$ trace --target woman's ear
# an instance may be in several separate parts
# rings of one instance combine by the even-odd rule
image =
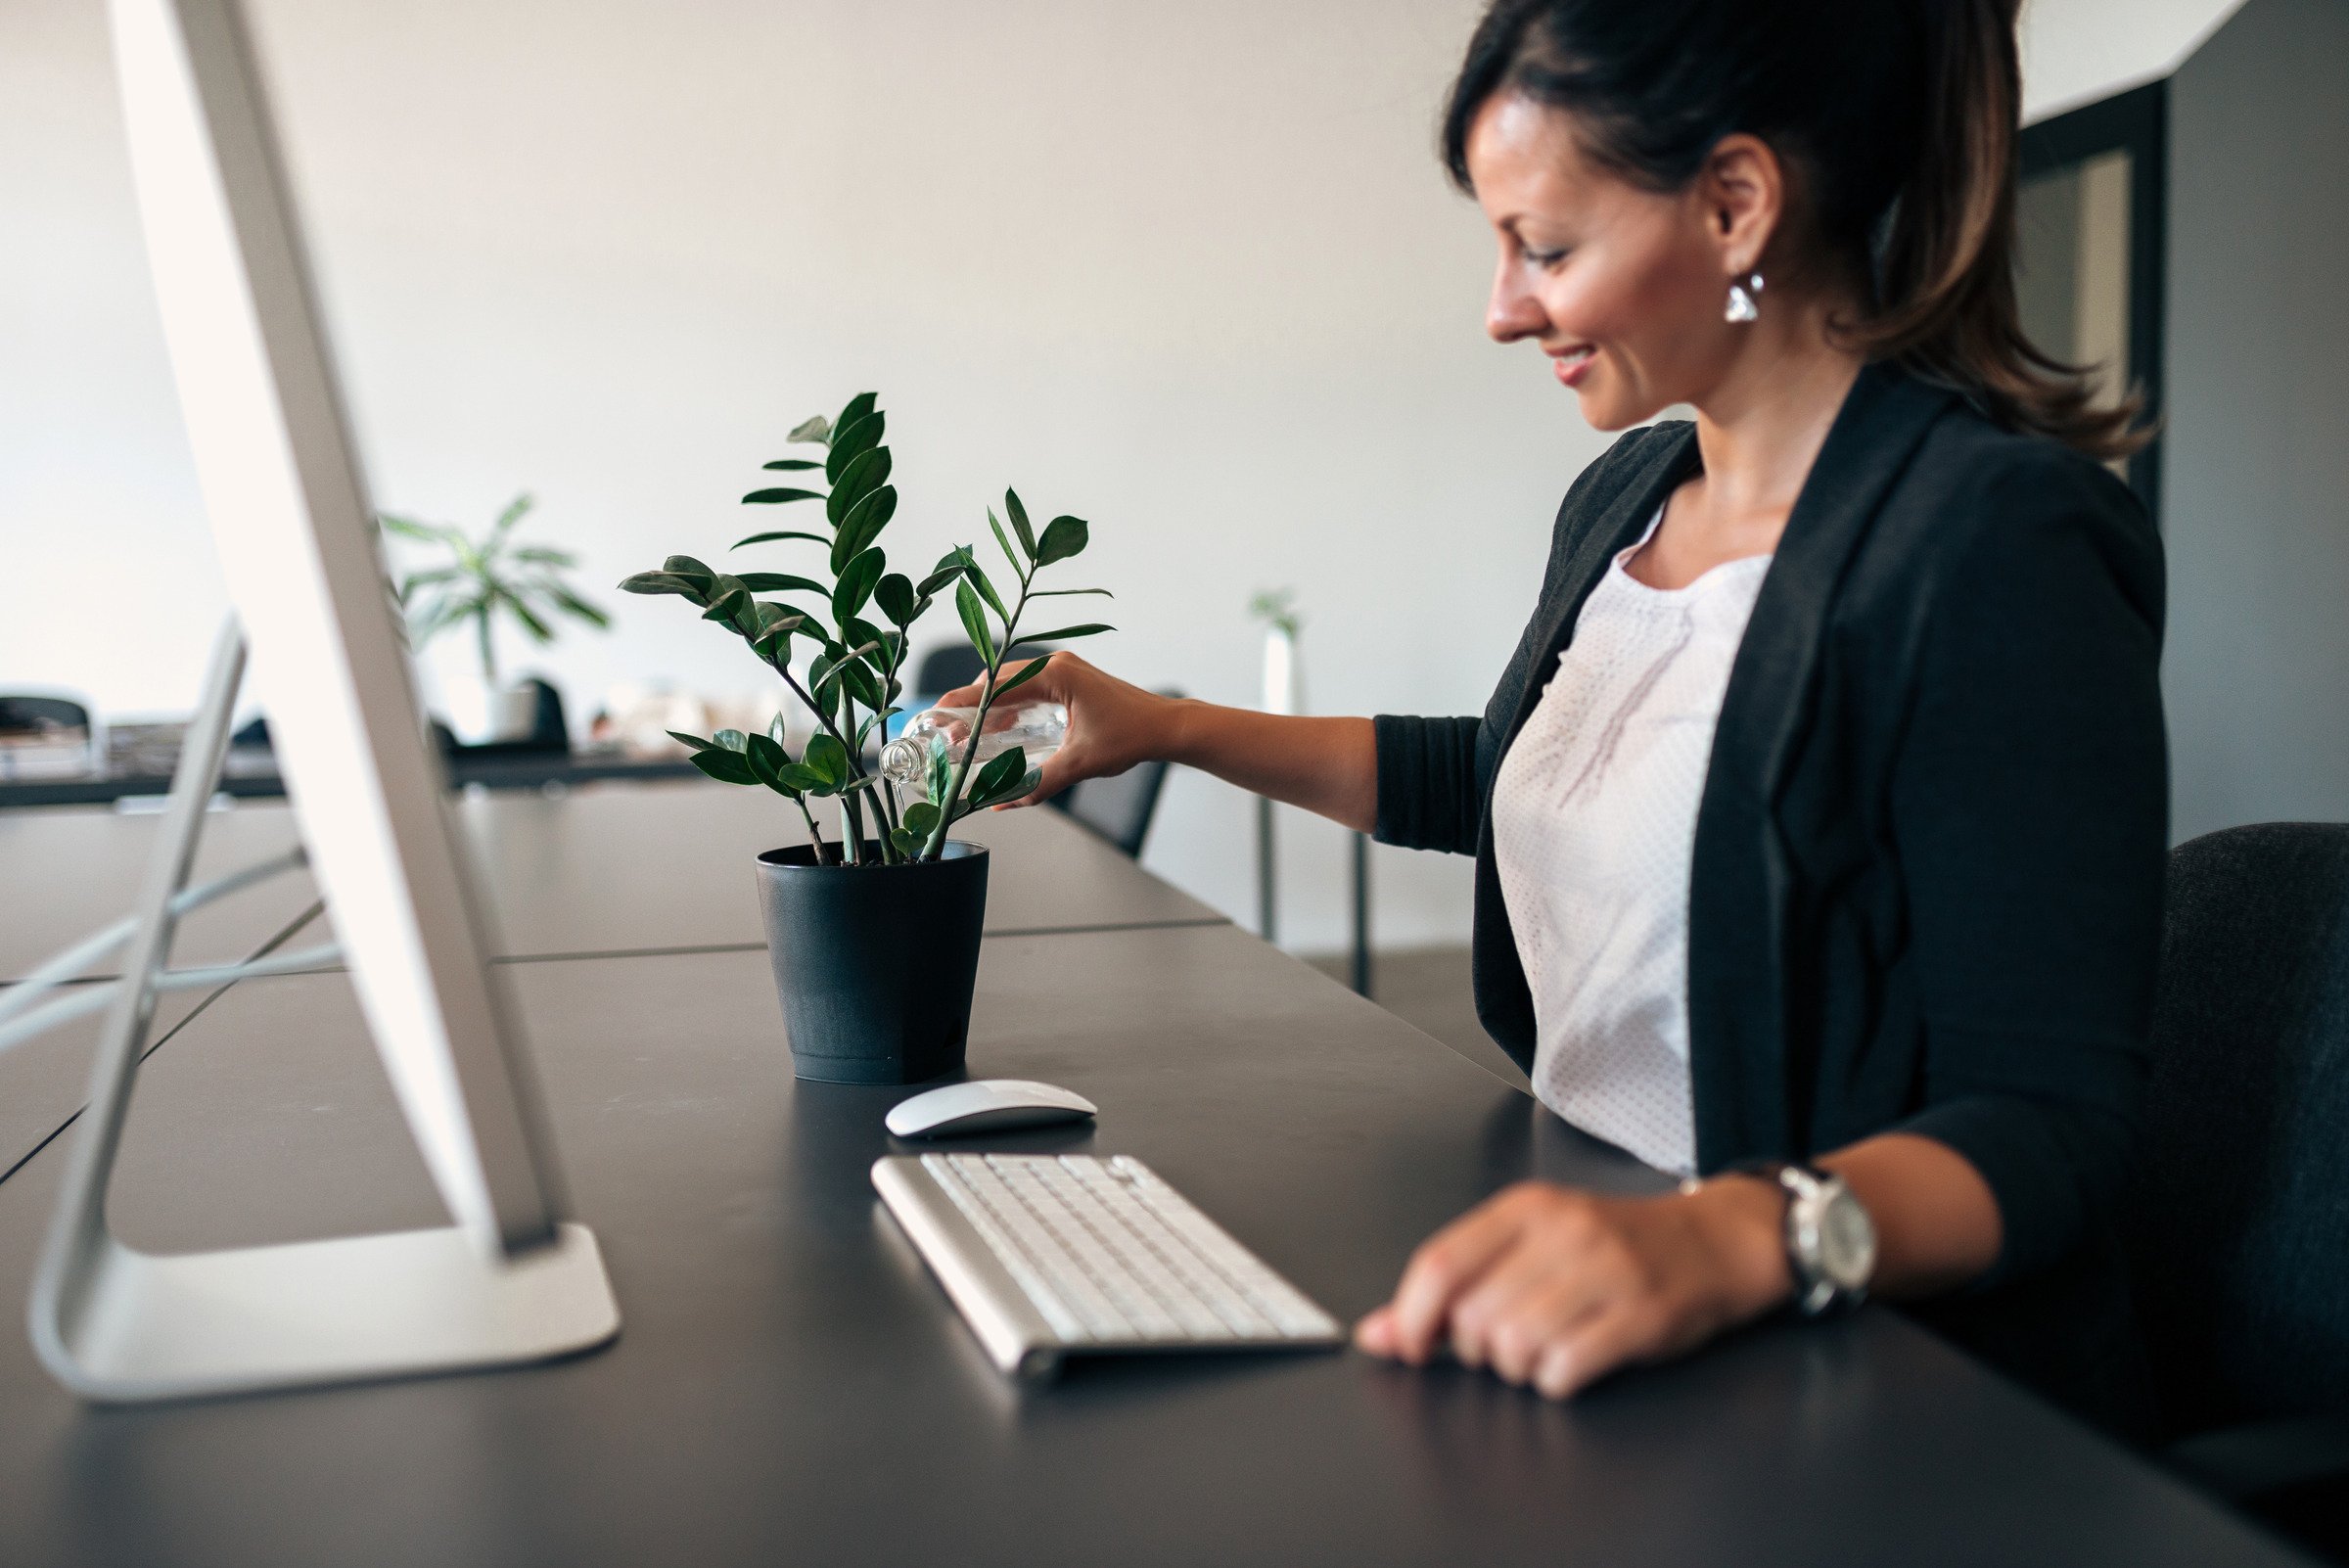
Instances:
[[[1783,213],[1787,196],[1785,167],[1767,143],[1748,133],[1732,133],[1714,145],[1693,185],[1709,236],[1721,254],[1724,277],[1740,278],[1759,269]]]

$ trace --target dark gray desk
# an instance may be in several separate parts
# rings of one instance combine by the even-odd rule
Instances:
[[[697,779],[690,782],[596,785],[561,797],[481,794],[454,802],[456,817],[472,844],[505,953],[518,960],[637,952],[764,948],[750,860],[761,849],[805,840],[797,813],[773,796]],[[0,983],[20,977],[50,952],[126,912],[144,876],[159,818],[95,807],[0,812]],[[993,848],[987,927],[994,932],[1221,923],[1216,912],[1140,869],[1100,839],[1054,811],[990,813],[965,835]],[[29,1042],[0,1057],[0,1174],[39,1146],[84,1105],[94,1021]],[[267,945],[309,946],[333,940],[331,919],[302,920],[318,899],[307,874],[293,873],[190,917],[173,959],[180,966],[247,958]],[[241,866],[297,843],[293,814],[282,803],[243,803],[207,817],[199,877]],[[164,1005],[158,1038],[201,999],[181,992]]]
[[[482,873],[503,953],[522,958],[763,945],[751,860],[762,850],[806,841],[797,811],[771,795],[698,780],[584,786],[556,799],[534,794],[484,794],[453,803]],[[159,818],[80,806],[0,812],[0,984],[20,978],[57,948],[125,913],[144,875]],[[988,920],[990,933],[1221,922],[1216,911],[1148,873],[1058,812],[1027,810],[986,814],[961,833],[993,849]],[[318,898],[307,876],[295,873],[190,918],[174,960],[183,963],[233,961],[276,936]],[[293,847],[299,834],[284,803],[241,803],[207,817],[199,880]],[[331,930],[304,931],[301,945],[331,940]]]
[[[51,954],[127,913],[146,875],[161,816],[118,812],[111,807],[57,807],[0,811],[0,985],[20,980]],[[192,914],[183,924],[174,959],[183,965],[238,962],[282,934],[317,898],[307,879],[297,874],[255,887]],[[299,842],[289,813],[281,805],[236,807],[208,813],[194,879],[198,883],[292,849]],[[85,971],[107,977],[115,972],[112,958]]]
[[[2293,1560],[2199,1499],[1879,1308],[1833,1326],[1762,1328],[1686,1363],[1622,1378],[1562,1408],[1456,1369],[1412,1373],[1347,1355],[1099,1361],[1037,1389],[1002,1383],[873,1201],[865,1176],[896,1091],[793,1084],[762,954],[728,952],[527,964],[512,970],[578,1211],[600,1234],[628,1321],[617,1346],[555,1368],[159,1409],[83,1410],[38,1372],[22,1332],[0,1333],[0,1556],[13,1563],[286,1564],[1388,1564],[2280,1563]],[[1482,1194],[1529,1173],[1636,1189],[1656,1178],[1537,1114],[1528,1100],[1340,988],[1227,926],[990,939],[974,1026],[973,1071],[1064,1082],[1103,1104],[1098,1130],[999,1138],[1000,1146],[1089,1148],[1141,1155],[1330,1308],[1354,1314],[1380,1299],[1412,1243]],[[339,974],[240,985],[158,1055],[135,1104],[113,1213],[127,1237],[153,1247],[253,1243],[438,1219]],[[22,1300],[64,1150],[54,1144],[0,1187],[0,1300]]]

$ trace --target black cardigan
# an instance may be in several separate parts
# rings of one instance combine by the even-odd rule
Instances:
[[[1759,1157],[1800,1158],[1892,1130],[1933,1136],[1970,1160],[1998,1197],[2005,1241],[1993,1276],[1939,1314],[1961,1337],[2090,1413],[2125,1422],[2113,1385],[2128,1374],[2111,1342],[2127,1316],[2107,1222],[2124,1184],[2145,1059],[2167,839],[2167,769],[2158,671],[2164,574],[2158,539],[2133,494],[2103,468],[2048,440],[2001,432],[1956,396],[1882,365],[1856,382],[1793,509],[1732,665],[1698,812],[1690,894],[1687,1001],[1699,1169]],[[1604,568],[1699,464],[1693,428],[1677,422],[1631,432],[1576,482],[1560,508],[1540,604],[1483,716],[1376,718],[1379,839],[1477,855],[1473,973],[1479,1013],[1496,1041],[1531,1068],[1534,1011],[1495,866],[1488,799],[1501,755],[1529,715]]]

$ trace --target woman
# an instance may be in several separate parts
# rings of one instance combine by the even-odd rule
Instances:
[[[1288,718],[1157,698],[1061,653],[1028,690],[1069,704],[1073,728],[1033,799],[1153,757],[1179,761],[1399,844],[1476,855],[1475,980],[1480,1016],[1558,1115],[1689,1179],[1676,1195],[1628,1201],[1529,1182],[1497,1195],[1428,1240],[1356,1336],[1367,1352],[1418,1364],[1440,1350],[1559,1398],[1627,1363],[1674,1356],[1774,1309],[1830,1310],[1866,1292],[1911,1302],[1980,1351],[2090,1413],[2129,1420],[2128,1314],[2107,1227],[2128,1163],[2156,945],[2168,806],[2157,669],[2163,567],[2148,520],[2100,461],[2130,449],[2129,412],[2092,409],[2084,378],[2034,350],[2018,331],[2010,271],[2018,82],[2011,0],[1497,0],[1471,43],[1444,126],[1448,162],[1498,236],[1490,333],[1540,347],[1595,428],[1621,431],[1686,403],[1696,419],[1631,430],[1570,488],[1532,623],[1481,717]]]

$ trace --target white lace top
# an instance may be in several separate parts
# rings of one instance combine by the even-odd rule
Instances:
[[[1686,997],[1687,914],[1695,823],[1716,723],[1736,651],[1772,557],[1726,562],[1681,589],[1643,586],[1624,570],[1636,545],[1619,555],[1580,611],[1572,642],[1499,768],[1492,804],[1497,869],[1535,1006],[1538,1041],[1531,1080],[1541,1100],[1567,1121],[1665,1170],[1687,1175],[1695,1161]],[[1662,521],[1661,508],[1640,544]]]

